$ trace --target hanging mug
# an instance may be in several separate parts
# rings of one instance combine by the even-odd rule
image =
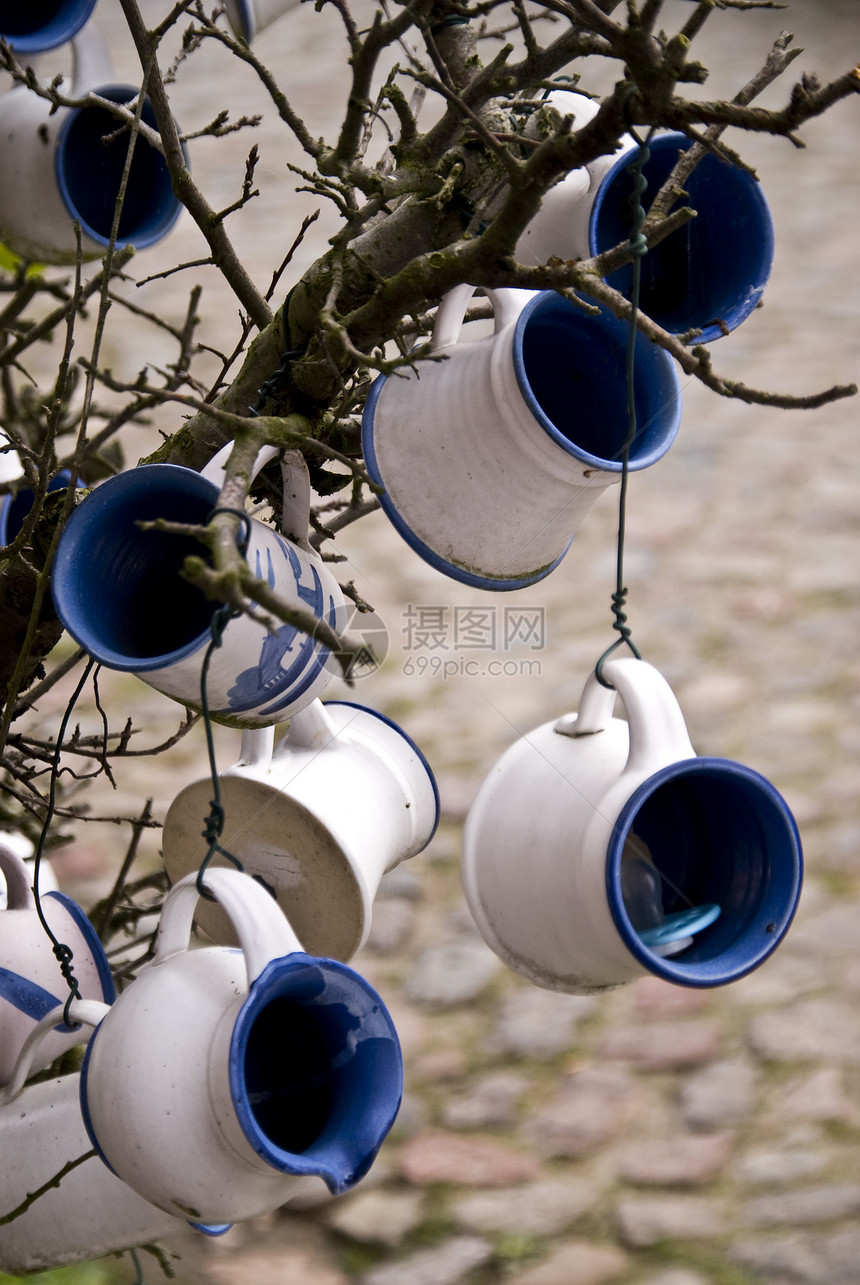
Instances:
[[[203,546],[193,537],[139,528],[138,523],[161,518],[177,523],[204,524],[218,501],[224,466],[233,446],[229,443],[201,473],[170,464],[144,465],[109,478],[90,493],[71,515],[59,541],[51,580],[55,606],[63,626],[81,647],[106,668],[134,673],[154,688],[189,707],[200,709],[202,664],[211,640],[211,620],[219,605],[179,576],[185,557],[201,555]],[[245,613],[229,621],[208,666],[207,697],[213,720],[237,726],[263,726],[280,722],[307,705],[326,688],[334,673],[330,649],[294,626],[282,623],[275,631]],[[305,610],[338,630],[346,613],[341,590],[320,557],[257,519],[249,519],[250,538],[245,557],[254,574],[290,605]],[[278,452],[267,447],[257,457],[255,471]]]
[[[108,108],[94,105],[53,110],[50,103],[21,84],[0,98],[0,241],[24,260],[55,264],[74,263],[78,252],[74,222],[80,223],[83,259],[100,258],[108,245],[128,149],[128,134]],[[183,208],[173,193],[169,171],[161,154],[140,134],[136,139],[116,244],[145,248],[160,240],[172,227]],[[74,70],[69,97],[82,98],[91,92],[117,105],[134,100],[139,92],[135,87],[113,83],[110,59],[104,41],[92,23],[73,42]],[[142,112],[143,124],[155,130],[155,116],[147,99]],[[106,145],[102,139],[119,131],[119,135]]]
[[[769,782],[745,766],[724,759],[695,755],[678,703],[659,671],[639,659],[609,659],[603,665],[604,688],[593,673],[585,687],[578,713],[536,728],[506,752],[483,783],[468,815],[463,842],[463,878],[467,900],[483,937],[507,965],[536,984],[553,990],[581,993],[609,989],[649,973],[681,986],[710,987],[732,982],[759,966],[777,948],[792,920],[801,888],[801,847],[796,825],[784,800]],[[626,707],[627,722],[611,717],[617,695]]]
[[[682,334],[692,329],[701,331],[694,341],[705,344],[737,328],[759,304],[770,274],[774,252],[774,233],[769,209],[756,177],[708,152],[685,182],[684,204],[696,210],[696,216],[641,257],[640,308],[669,333]],[[627,134],[619,151],[598,158],[582,169],[571,172],[545,194],[541,207],[518,241],[514,256],[523,264],[540,264],[555,256],[564,260],[589,258],[630,240],[632,177],[627,168],[634,162],[640,145]],[[677,132],[657,132],[651,139],[643,174],[648,186],[641,203],[646,209],[671,173],[680,154],[690,148],[692,140]],[[585,126],[597,114],[598,106],[586,96],[568,91],[553,91],[548,99],[563,115],[573,115],[575,129]],[[607,276],[608,283],[629,297],[632,283],[632,267],[629,263]]]
[[[457,343],[472,286],[459,286],[439,306],[431,347],[444,360],[429,360],[374,381],[363,417],[363,447],[369,473],[384,489],[379,502],[401,535],[425,560],[448,576],[481,589],[513,590],[540,580],[555,568],[596,497],[621,477],[623,447],[628,435],[626,372],[628,326],[603,310],[594,316],[552,291],[488,290],[495,312],[494,334],[476,341]],[[639,471],[660,459],[674,440],[680,422],[680,384],[670,356],[640,336],[636,340],[634,387],[638,431],[630,449],[629,468]]]
[[[65,1174],[61,1182],[46,1191],[13,1221],[3,1224],[2,1218],[20,1206],[29,1195],[43,1187],[74,1161],[92,1151],[80,1110],[80,1076],[75,1074],[23,1087],[38,1048],[51,1023],[63,1016],[61,1010],[46,1015],[33,1031],[21,1053],[13,1084],[0,1093],[0,1240],[0,1271],[14,1276],[59,1267],[154,1242],[183,1231],[183,1222],[150,1204],[125,1184],[94,1155]],[[79,1042],[108,1010],[104,1005],[90,1001],[73,1001],[70,1012],[79,1029]],[[224,1226],[200,1227],[196,1229],[214,1236],[228,1229]]]
[[[6,40],[18,57],[35,55],[62,45],[75,37],[89,19],[95,7],[96,0],[52,0],[47,4],[28,0],[24,3],[19,0],[3,4],[0,14],[0,37]]]
[[[270,1212],[321,1178],[333,1194],[348,1190],[367,1172],[396,1115],[402,1091],[402,1062],[396,1032],[381,999],[365,980],[343,964],[306,955],[276,903],[266,890],[239,870],[208,869],[204,887],[228,912],[242,950],[214,946],[187,950],[198,895],[194,874],[176,884],[165,900],[154,957],[104,1017],[89,1043],[81,1077],[81,1102],[89,1136],[104,1161],[139,1194],[167,1212],[207,1223],[231,1222]]]
[[[242,863],[242,868],[273,894],[308,951],[347,961],[368,939],[374,897],[383,874],[404,859],[419,853],[430,841],[438,821],[438,796],[433,775],[421,752],[399,727],[376,712],[348,702],[316,702],[294,717],[284,738],[274,747],[274,728],[243,733],[240,761],[221,776],[220,787],[225,824],[219,842]],[[190,784],[175,798],[166,816],[163,837],[164,864],[172,882],[200,867],[208,846],[200,831],[213,790],[210,777]],[[217,942],[232,941],[228,914],[218,903],[200,899],[195,917],[198,925]]]
[[[68,989],[50,939],[38,915],[30,875],[23,859],[5,838],[0,839],[0,869],[6,880],[7,906],[0,913],[0,1085],[8,1083],[25,1040],[37,1022],[67,998]],[[41,907],[46,921],[58,942],[72,949],[72,966],[81,997],[112,1002],[115,993],[110,968],[99,939],[79,905],[60,892],[49,892],[41,897]],[[36,1070],[42,1070],[81,1041],[78,1031],[61,1023],[41,1042]]]
[[[243,39],[249,44],[267,27],[287,12],[298,5],[301,0],[226,0],[226,15],[235,35]]]

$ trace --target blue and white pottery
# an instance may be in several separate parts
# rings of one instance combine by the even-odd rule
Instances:
[[[18,57],[31,56],[59,47],[75,37],[88,21],[95,8],[96,0],[50,0],[49,4],[40,0],[5,0],[0,7],[0,36],[8,42]]]
[[[673,335],[698,330],[694,342],[707,343],[737,328],[760,303],[771,271],[774,252],[774,232],[769,208],[757,178],[709,153],[700,161],[686,182],[686,195],[679,204],[692,206],[697,216],[642,257],[640,309]],[[540,264],[555,256],[564,260],[592,257],[627,241],[631,235],[633,181],[628,169],[636,157],[639,144],[627,135],[619,150],[569,174],[545,195],[540,209],[525,230],[516,248],[516,257],[524,264]],[[650,157],[642,171],[648,187],[641,199],[645,210],[668,177],[680,154],[692,145],[684,133],[657,132],[649,143]],[[597,105],[585,96],[567,91],[553,91],[548,100],[580,128],[596,115]],[[629,264],[608,276],[608,283],[629,296],[633,270]]]
[[[384,489],[379,502],[398,531],[415,551],[443,574],[480,589],[512,590],[537,582],[551,572],[565,555],[574,534],[600,493],[622,477],[622,451],[629,432],[626,381],[628,325],[601,309],[594,315],[552,291],[488,290],[496,315],[493,335],[458,343],[464,313],[474,287],[466,285],[449,292],[439,308],[431,346],[433,357],[374,381],[363,416],[363,449],[369,473]],[[637,430],[628,461],[632,471],[644,469],[666,454],[678,430],[681,408],[680,385],[671,357],[640,335],[636,339],[634,384]]]
[[[609,989],[649,973],[685,987],[715,987],[735,981],[764,963],[789,929],[800,894],[802,871],[801,843],[790,809],[772,784],[749,768],[729,760],[695,754],[678,703],[661,674],[643,660],[608,659],[602,669],[607,688],[590,676],[577,713],[546,724],[524,736],[502,756],[481,787],[468,815],[463,842],[463,880],[468,903],[485,940],[512,969],[547,989],[579,993]],[[627,720],[611,717],[617,695],[625,705]]]
[[[364,979],[343,964],[305,954],[276,902],[258,882],[236,870],[209,868],[203,886],[227,910],[242,949],[215,946],[187,949],[198,895],[194,874],[174,886],[164,905],[155,956],[112,1006],[90,1040],[81,1077],[81,1104],[89,1135],[104,1162],[139,1194],[168,1213],[209,1224],[254,1217],[277,1208],[321,1179],[333,1194],[348,1190],[367,1173],[396,1116],[402,1092],[402,1060],[394,1025],[380,997]]]
[[[188,706],[200,708],[202,664],[211,639],[211,620],[218,606],[179,575],[186,556],[201,556],[204,547],[193,537],[140,529],[138,522],[162,518],[177,523],[204,524],[218,501],[220,465],[213,460],[202,474],[180,466],[164,464],[140,466],[110,478],[91,492],[70,516],[60,539],[51,577],[57,615],[74,640],[106,668],[133,673],[158,690]],[[207,686],[208,703],[213,719],[236,726],[264,726],[283,721],[318,697],[334,675],[330,649],[294,626],[282,623],[272,632],[263,621],[244,614],[229,621],[210,662]],[[318,554],[300,546],[260,520],[249,519],[251,535],[245,556],[254,574],[290,605],[303,609],[338,630],[346,612],[340,588]]]
[[[220,776],[220,797],[225,819],[220,842],[276,898],[307,951],[347,961],[362,947],[370,931],[373,902],[383,873],[425,848],[435,831],[439,814],[438,794],[432,772],[419,748],[399,727],[381,714],[351,702],[316,702],[292,718],[285,736],[274,746],[274,728],[243,732],[239,761]],[[164,863],[173,882],[200,866],[207,849],[199,820],[207,811],[213,787],[210,778],[196,781],[181,791],[168,810],[163,833]],[[230,920],[218,903],[200,899],[195,919],[208,935],[220,943],[232,941]]]
[[[106,146],[102,137],[115,134],[121,122],[105,108],[97,105],[51,110],[51,104],[21,84],[0,98],[0,241],[24,260],[50,264],[75,263],[77,252],[75,222],[80,223],[82,255],[86,260],[102,257],[108,244],[128,148],[128,133],[122,132]],[[170,175],[162,155],[141,134],[137,137],[116,243],[143,249],[162,239],[176,222],[182,207],[173,192]],[[113,103],[133,103],[139,93],[136,87],[115,83],[105,41],[91,24],[75,37],[73,85],[66,91],[78,99],[92,92]],[[147,100],[141,118],[148,127],[156,129],[153,111]]]

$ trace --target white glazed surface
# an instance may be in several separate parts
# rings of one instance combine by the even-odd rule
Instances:
[[[0,240],[21,257],[32,261],[54,263],[75,263],[77,244],[72,219],[56,181],[54,160],[58,137],[72,109],[62,107],[51,115],[49,102],[19,85],[0,98],[0,168],[4,177],[0,189]],[[103,39],[94,26],[90,25],[74,39],[74,84],[63,86],[63,91],[79,97],[112,80],[111,62]],[[101,257],[105,246],[82,232],[82,250],[84,259]]]
[[[20,1218],[0,1227],[0,1270],[14,1276],[77,1262],[175,1235],[184,1225],[133,1192],[95,1156],[65,1176],[61,1184],[40,1197]],[[12,1211],[31,1193],[55,1176],[66,1164],[92,1149],[81,1117],[78,1074],[26,1087],[14,1101],[0,1107],[0,1217]]]
[[[167,1213],[206,1223],[232,1222],[269,1212],[316,1181],[281,1173],[255,1154],[237,1120],[229,1079],[229,1052],[233,1029],[251,984],[270,961],[303,949],[272,898],[249,878],[231,870],[210,870],[205,884],[229,910],[243,950],[217,947],[188,951],[188,940],[197,893],[193,875],[170,892],[162,915],[156,955],[105,1016],[90,1047],[86,1072],[85,1110],[103,1156],[122,1180]]]
[[[274,893],[308,952],[346,961],[362,946],[370,930],[372,904],[383,873],[425,847],[436,825],[436,798],[432,778],[422,759],[404,735],[374,713],[349,704],[317,702],[292,720],[287,734],[273,750],[273,730],[244,734],[240,760],[223,774],[221,784],[225,823],[220,842],[241,862],[246,872],[261,877]],[[178,795],[167,814],[163,839],[165,865],[172,881],[199,867],[207,849],[200,832],[211,794],[210,779],[196,781]],[[215,903],[200,901],[195,918],[204,931],[218,942],[233,942],[228,915]]]
[[[602,688],[593,674],[586,684],[579,713],[543,725],[513,744],[485,780],[469,813],[463,839],[463,878],[467,900],[484,938],[510,967],[546,989],[583,994],[619,986],[647,972],[623,944],[608,904],[605,880],[607,850],[617,816],[634,791],[661,767],[695,755],[678,704],[661,674],[641,660],[607,660],[603,673],[623,697],[630,723],[611,717],[617,691]]]
[[[31,870],[9,845],[0,842],[0,869],[6,878],[8,905],[0,913],[0,968],[40,988],[62,1003],[68,998],[68,990],[50,940],[39,920],[31,887]],[[72,965],[82,998],[103,1000],[104,994],[100,972],[91,950],[78,925],[62,901],[47,895],[42,902],[43,913],[57,939],[74,951]],[[11,1077],[20,1050],[35,1025],[35,1018],[0,996],[0,1085],[6,1084]],[[47,1068],[59,1055],[81,1043],[81,1032],[73,1030],[68,1032],[54,1031],[41,1042],[32,1072]]]
[[[493,336],[457,343],[458,332],[472,288],[467,286],[454,289],[441,304],[433,339],[434,350],[445,354],[445,361],[422,361],[417,369],[404,369],[382,386],[373,413],[373,443],[379,472],[391,503],[417,538],[440,557],[471,575],[496,580],[537,578],[564,554],[572,536],[599,494],[620,476],[584,464],[551,439],[529,409],[518,384],[512,358],[514,330],[522,308],[533,296],[532,292],[513,290],[490,291],[497,317]]]

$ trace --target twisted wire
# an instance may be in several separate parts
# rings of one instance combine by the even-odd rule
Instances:
[[[64,1008],[63,1021],[66,1026],[75,1029],[81,1024],[70,1020],[70,1006],[74,1000],[82,998],[73,967],[74,952],[70,946],[59,941],[47,921],[42,908],[39,885],[41,864],[45,843],[56,809],[56,796],[61,752],[67,727],[76,703],[95,665],[95,660],[89,659],[67,705],[58,731],[55,749],[52,758],[49,785],[48,806],[36,849],[34,861],[33,892],[37,914],[42,927],[49,938],[63,978],[70,990]]]
[[[650,157],[649,143],[653,133],[653,126],[643,141],[628,119],[628,131],[638,145],[636,157],[626,169],[632,180],[632,189],[627,201],[631,211],[631,231],[628,246],[633,256],[632,265],[631,308],[629,320],[626,356],[626,397],[628,429],[621,456],[622,463],[616,560],[616,587],[611,597],[611,610],[614,617],[612,627],[619,635],[600,657],[595,667],[596,677],[602,686],[612,687],[603,677],[604,662],[619,648],[626,645],[637,660],[642,656],[632,639],[632,632],[625,609],[628,590],[624,585],[624,553],[626,533],[626,508],[629,473],[629,456],[637,431],[635,396],[635,347],[638,325],[642,259],[649,249],[643,229],[647,215],[641,200],[648,186],[643,170]]]
[[[209,812],[204,819],[202,835],[207,845],[207,851],[197,872],[196,887],[199,896],[207,900],[214,900],[204,885],[204,875],[215,856],[220,855],[233,864],[236,869],[243,870],[242,863],[219,842],[225,822],[225,813],[221,800],[220,778],[218,773],[208,695],[208,674],[213,653],[222,645],[224,631],[230,620],[242,615],[239,609],[226,603],[214,612],[210,622],[210,640],[202,663],[200,680],[201,706],[213,792]],[[245,511],[224,506],[213,509],[208,516],[207,521],[217,513],[231,513],[243,519],[243,527],[237,541],[242,557],[246,554],[251,532],[250,520]]]

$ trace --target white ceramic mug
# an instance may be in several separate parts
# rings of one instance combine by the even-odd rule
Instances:
[[[81,1105],[91,1141],[107,1164],[140,1195],[171,1214],[207,1223],[232,1222],[274,1210],[320,1177],[334,1194],[349,1189],[367,1172],[396,1115],[402,1090],[402,1060],[394,1026],[378,994],[357,974],[343,964],[306,955],[273,898],[250,877],[235,870],[208,869],[204,888],[227,909],[242,948],[213,947],[187,949],[198,895],[193,874],[176,884],[164,903],[155,956],[108,1011],[90,1040],[81,1077]]]
[[[3,4],[0,16],[0,36],[8,42],[18,57],[34,55],[62,45],[75,37],[88,21],[95,7],[96,0],[54,0],[50,3],[34,3],[30,0],[8,0]]]
[[[9,1082],[21,1048],[35,1025],[68,997],[68,988],[51,941],[38,916],[29,871],[14,845],[0,839],[0,870],[6,878],[7,906],[0,913],[0,1085]],[[41,897],[42,912],[56,939],[73,950],[72,967],[82,999],[111,1002],[115,993],[110,968],[99,939],[80,907],[61,892],[49,892]],[[81,1042],[78,1031],[61,1023],[40,1043],[39,1060],[33,1070],[43,1070],[61,1055]]]
[[[590,676],[577,714],[545,724],[522,738],[500,759],[480,789],[468,816],[463,841],[463,881],[470,909],[486,941],[511,968],[547,989],[580,993],[609,989],[649,972],[677,984],[700,988],[726,984],[757,968],[776,948],[789,927],[800,894],[802,862],[798,831],[786,803],[771,784],[750,769],[728,760],[695,755],[677,700],[658,671],[640,659],[608,659],[602,668],[609,689]],[[627,721],[611,717],[617,694],[626,709]]]
[[[313,953],[348,961],[364,943],[370,930],[373,900],[383,874],[404,859],[419,853],[430,841],[438,820],[438,796],[433,775],[422,753],[397,725],[376,712],[348,702],[315,703],[292,718],[285,737],[274,748],[273,729],[243,733],[240,760],[220,777],[224,825],[219,842],[241,862],[244,870],[272,892],[305,947]],[[213,788],[207,777],[182,789],[167,813],[163,835],[164,864],[172,882],[199,868],[209,846],[200,832]],[[232,941],[229,918],[219,904],[201,899],[195,912],[198,925],[217,942]]]
[[[217,501],[230,444],[200,474],[178,465],[142,465],[110,478],[91,492],[71,515],[60,538],[51,578],[57,615],[76,642],[107,668],[134,673],[154,688],[190,707],[200,708],[201,667],[211,639],[210,623],[218,606],[179,576],[186,555],[202,556],[203,546],[192,537],[139,529],[138,522],[162,518],[181,523],[204,524]],[[271,633],[265,623],[244,614],[229,621],[210,662],[206,689],[213,720],[237,726],[264,726],[286,720],[324,691],[334,674],[330,649],[294,626],[283,624]],[[340,588],[318,554],[303,548],[260,520],[249,519],[250,538],[245,556],[254,573],[290,605],[304,609],[337,630],[346,616]],[[278,452],[268,447],[257,456],[257,470]]]
[[[107,109],[97,105],[51,110],[51,104],[21,84],[0,98],[0,241],[24,260],[46,263],[75,263],[77,251],[75,220],[80,223],[83,258],[101,258],[108,244],[128,147],[128,134],[123,131],[108,146],[102,137],[115,134],[121,123]],[[160,240],[176,222],[182,207],[173,193],[170,176],[162,155],[140,134],[136,141],[116,244],[144,248]],[[92,23],[74,38],[74,79],[68,94],[78,99],[92,92],[115,104],[133,101],[139,92],[135,87],[113,83],[111,63],[103,40]],[[154,115],[147,101],[141,118],[148,127],[156,128]]]
[[[472,286],[459,286],[446,297],[438,309],[431,350],[445,360],[426,360],[373,383],[362,418],[364,453],[370,475],[385,489],[379,503],[411,547],[438,570],[473,587],[513,590],[540,580],[560,562],[586,513],[605,488],[621,478],[623,447],[628,435],[626,376],[627,325],[603,311],[594,316],[554,292],[488,291],[495,310],[495,333],[479,340],[457,342]],[[637,433],[630,450],[630,469],[640,470],[660,459],[674,440],[680,420],[680,385],[669,354],[639,337],[634,371]]]
[[[226,15],[235,35],[243,39],[249,44],[267,27],[287,12],[298,5],[301,0],[226,0]]]
[[[118,1179],[95,1155],[70,1171],[13,1221],[0,1225],[0,1271],[14,1275],[45,1270],[158,1241],[183,1229],[183,1222],[150,1204]],[[41,1042],[63,1010],[51,1012],[35,1027],[22,1050],[13,1082],[0,1095],[0,1218],[14,1211],[33,1193],[55,1178],[68,1164],[92,1151],[80,1109],[80,1075],[74,1074],[24,1087]],[[90,1001],[73,1001],[70,1011],[82,1038],[103,1018],[107,1006]],[[196,1229],[215,1236],[228,1227],[201,1227]]]
[[[774,250],[774,234],[769,208],[755,176],[708,153],[687,180],[683,202],[696,210],[696,217],[642,256],[640,302],[643,311],[669,332],[679,334],[694,328],[701,331],[694,342],[709,342],[736,328],[758,306],[771,272]],[[635,160],[640,145],[628,135],[619,150],[567,175],[546,194],[539,211],[520,237],[515,253],[520,263],[539,264],[554,256],[563,259],[588,258],[629,240],[632,228],[631,197],[634,182],[626,168]],[[642,172],[648,186],[640,201],[645,210],[670,174],[681,152],[690,148],[690,140],[680,132],[655,133],[649,144],[650,156]],[[599,106],[583,95],[564,90],[551,92],[548,101],[574,120],[574,128],[582,128],[596,115]],[[629,264],[609,275],[607,282],[629,296],[633,270]]]

